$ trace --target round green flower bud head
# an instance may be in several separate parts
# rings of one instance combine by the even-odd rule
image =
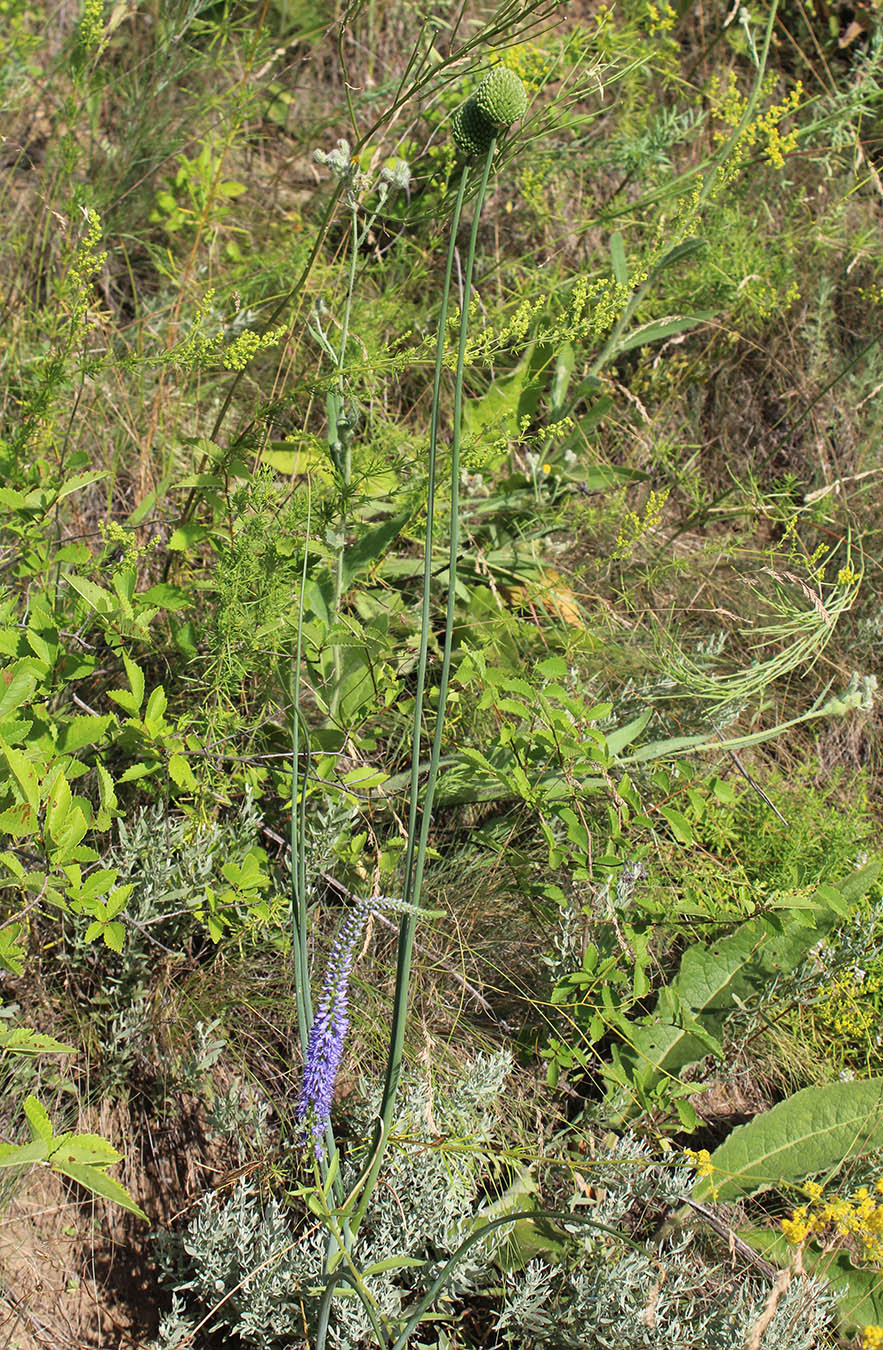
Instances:
[[[478,107],[475,98],[471,98],[453,114],[451,121],[451,132],[456,145],[463,155],[469,158],[481,156],[487,153],[496,134],[496,128]]]
[[[502,66],[497,66],[487,75],[475,92],[474,99],[481,112],[497,127],[507,127],[522,117],[527,109],[527,94],[523,82],[514,71]]]

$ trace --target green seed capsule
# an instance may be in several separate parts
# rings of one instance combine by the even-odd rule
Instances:
[[[489,73],[478,87],[474,96],[474,100],[478,108],[495,127],[507,127],[524,115],[527,107],[527,96],[524,84],[514,71],[499,65]]]
[[[495,126],[478,107],[475,98],[471,98],[453,114],[451,121],[451,132],[456,145],[463,155],[470,158],[486,155],[496,134]]]

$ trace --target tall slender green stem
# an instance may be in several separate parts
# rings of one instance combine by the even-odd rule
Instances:
[[[332,613],[336,619],[339,612],[343,592],[348,503],[352,473],[352,454],[349,431],[345,430],[341,439],[340,416],[344,410],[345,384],[344,371],[355,283],[358,252],[363,235],[359,231],[357,203],[354,196],[351,202],[351,246],[347,290],[337,362],[339,374],[337,392],[329,396],[329,404],[335,400],[334,428],[329,427],[329,432],[335,438],[331,448],[341,482],[341,513],[339,525],[339,540],[334,572]],[[339,709],[343,670],[341,648],[338,644],[334,648],[334,687],[329,706],[332,717],[336,718]]]
[[[306,774],[300,774],[301,734],[303,730],[305,754],[309,760],[309,738],[300,713],[300,683],[304,598],[306,586],[309,549],[309,517],[308,513],[298,612],[297,632],[291,677],[292,723],[292,787],[290,829],[292,918],[298,1030],[302,1056],[306,1055],[309,1031],[313,1013],[310,988],[307,937],[307,908],[305,846]]]
[[[457,234],[468,170],[463,169],[453,219],[439,322],[430,433],[430,453],[420,653],[415,700],[408,841],[405,862],[405,898],[411,905],[419,904],[443,732],[450,669],[456,594],[456,568],[459,545],[459,466],[465,360],[471,290],[479,220],[496,146],[495,139],[488,148],[481,183],[476,199],[464,280],[455,384],[451,458],[450,541],[446,622],[436,721],[428,776],[420,814],[418,810],[419,770],[429,619],[435,480],[438,440],[440,391],[449,298]],[[416,919],[413,914],[405,914],[400,927],[395,994],[385,1083],[380,1112],[379,1136],[371,1166],[365,1178],[361,1199],[352,1221],[352,1233],[358,1230],[379,1172],[392,1121],[402,1065]]]

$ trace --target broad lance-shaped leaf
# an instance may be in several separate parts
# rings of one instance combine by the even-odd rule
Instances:
[[[797,967],[811,946],[843,920],[843,899],[854,905],[879,876],[881,865],[873,862],[855,872],[836,889],[821,886],[814,897],[817,905],[814,927],[782,917],[779,921],[764,918],[747,921],[728,937],[706,946],[699,944],[686,950],[677,976],[661,991],[657,1006],[648,1024],[620,1027],[626,1038],[607,1076],[612,1080],[608,1098],[617,1112],[611,1123],[621,1125],[642,1108],[644,1096],[664,1077],[675,1077],[680,1070],[714,1052],[712,1042],[720,1037],[725,1019],[739,1001],[751,999],[772,979]]]
[[[710,1157],[714,1172],[696,1182],[693,1193],[694,1199],[730,1200],[783,1184],[794,1183],[841,1166],[845,1160],[883,1149],[883,1077],[862,1081],[840,1082],[806,1088],[744,1125],[737,1127]]]

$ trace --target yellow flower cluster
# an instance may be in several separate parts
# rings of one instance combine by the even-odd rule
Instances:
[[[869,1325],[864,1328],[861,1350],[883,1350],[883,1328],[876,1325]]]
[[[677,18],[676,10],[669,4],[656,5],[651,0],[646,9],[650,35],[669,31],[673,28]]]
[[[710,1153],[706,1148],[698,1151],[690,1149],[685,1149],[685,1155],[686,1159],[696,1170],[697,1177],[701,1178],[712,1174],[714,1169]]]
[[[282,324],[262,334],[246,329],[223,351],[222,362],[225,368],[241,372],[257,353],[280,342],[287,332],[286,325]]]
[[[736,155],[741,158],[748,149],[760,145],[769,163],[779,169],[784,166],[785,156],[797,147],[797,131],[793,130],[783,134],[781,130],[781,122],[798,109],[803,93],[803,86],[800,80],[782,102],[772,105],[743,129],[735,149]],[[719,83],[712,91],[712,98],[718,105],[714,115],[725,125],[715,132],[715,138],[720,144],[728,139],[729,130],[738,126],[747,109],[748,99],[739,92],[736,74],[730,70],[728,83],[725,89],[721,89]]]
[[[789,1243],[798,1246],[809,1237],[844,1237],[853,1239],[862,1258],[877,1265],[883,1265],[883,1201],[879,1200],[883,1192],[883,1176],[874,1187],[876,1195],[863,1186],[849,1200],[836,1196],[824,1202],[822,1185],[810,1182],[803,1189],[809,1203],[794,1209],[790,1217],[781,1221],[782,1232]],[[874,1343],[883,1345],[883,1341]]]
[[[697,1178],[712,1177],[716,1170],[712,1161],[710,1152],[706,1149],[696,1150],[687,1148],[684,1152],[684,1159],[687,1164],[695,1168]],[[717,1201],[718,1193],[718,1187],[712,1182],[711,1192],[713,1198]]]
[[[615,560],[628,556],[641,537],[656,529],[660,523],[669,493],[667,489],[660,492],[651,489],[641,517],[631,510],[627,513],[619,532],[613,556]],[[702,1166],[706,1165],[705,1160],[709,1159],[708,1150],[701,1150],[697,1156],[701,1161]],[[703,1176],[711,1173],[699,1170],[698,1175]]]
[[[821,998],[815,1010],[818,1020],[849,1041],[864,1043],[869,1033],[879,1022],[880,1016],[875,997],[883,988],[883,976],[877,973],[865,975],[863,971],[842,973],[820,989]],[[859,578],[842,568],[837,582],[846,589]]]
[[[552,61],[549,54],[542,47],[535,43],[522,43],[507,49],[502,55],[500,63],[518,75],[529,92],[534,92],[542,87],[552,72]]]

